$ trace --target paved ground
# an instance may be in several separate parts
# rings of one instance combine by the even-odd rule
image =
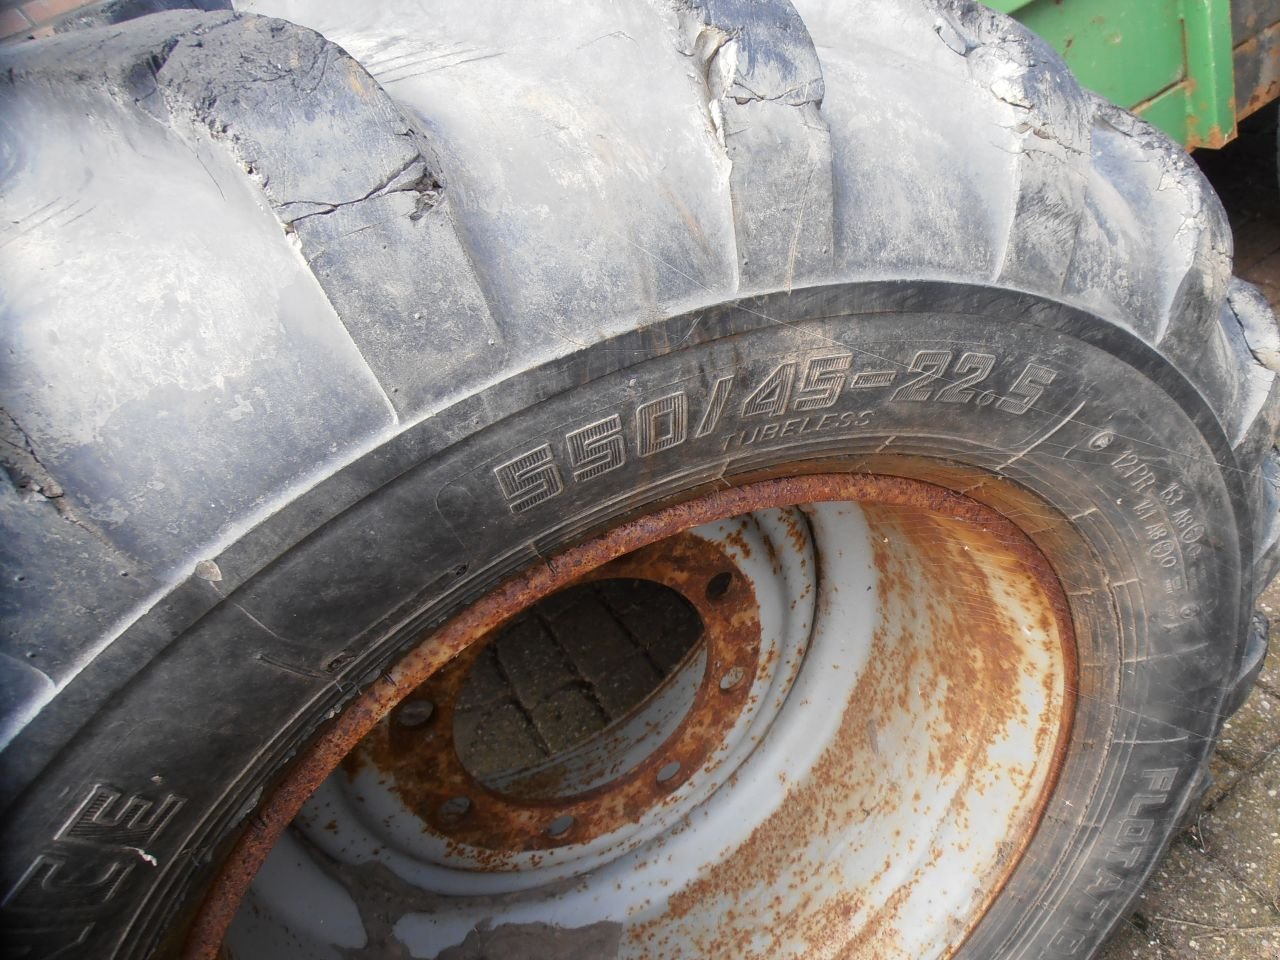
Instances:
[[[1280,583],[1277,579],[1264,594],[1259,605],[1274,623],[1272,648],[1259,686],[1238,714],[1228,722],[1211,766],[1216,781],[1206,796],[1199,819],[1178,837],[1130,916],[1101,955],[1101,960],[1190,960],[1194,958],[1223,958],[1227,960],[1280,960]],[[1220,153],[1204,152],[1196,157],[1224,200],[1235,233],[1237,274],[1258,285],[1280,312],[1280,194],[1277,190],[1275,114],[1253,120],[1242,139]]]

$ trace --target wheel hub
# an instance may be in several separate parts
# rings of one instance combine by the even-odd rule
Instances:
[[[1063,595],[1042,557],[1019,530],[983,506],[928,485],[890,478],[819,476],[752,484],[622,526],[500,589],[430,639],[398,669],[403,698],[376,708],[342,767],[315,790],[268,861],[227,937],[234,956],[311,956],[318,945],[401,947],[422,958],[536,930],[561,938],[604,937],[618,956],[839,956],[856,947],[880,957],[945,957],[966,937],[1009,874],[1037,821],[1067,738],[1073,643]],[[537,617],[572,591],[622,580],[647,582],[678,593],[702,624],[701,638],[629,713],[530,763],[478,763],[460,744],[484,739],[459,724],[479,659],[500,644],[513,616]],[[324,923],[302,922],[299,896]],[[281,952],[281,929],[304,950]],[[370,870],[377,870],[379,897],[368,898]]]
[[[745,737],[762,735],[802,655],[807,621],[783,631],[771,628],[764,650],[755,582],[767,571],[763,532],[750,523],[737,523],[717,537],[714,531],[680,534],[599,567],[570,590],[631,579],[664,586],[682,596],[700,622],[701,640],[637,708],[592,736],[531,766],[489,774],[487,783],[469,771],[458,748],[459,703],[481,655],[504,639],[492,632],[426,681],[366,737],[304,813],[309,823],[342,822],[361,807],[367,845],[401,849],[443,869],[473,871],[474,877],[440,881],[450,888],[508,890],[587,870],[663,830],[722,784]],[[436,705],[428,723],[409,726],[397,722],[405,709],[415,713],[424,702]],[[321,830],[317,839],[329,850],[348,843],[347,831]],[[533,695],[549,685],[535,676],[525,685]],[[544,619],[545,601],[530,608],[533,618]],[[530,667],[553,672],[534,654]],[[579,629],[605,629],[587,619]],[[555,688],[543,693],[554,709]]]

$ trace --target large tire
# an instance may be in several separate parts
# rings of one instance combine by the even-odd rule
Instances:
[[[678,504],[706,494],[728,514],[789,502],[778,478],[889,476],[930,483],[935,505],[965,502],[1048,559],[1068,603],[1075,677],[1062,689],[1074,708],[1032,820],[1000,850],[999,885],[943,924],[966,958],[1088,957],[1126,908],[1204,782],[1206,758],[1225,715],[1241,701],[1266,645],[1252,602],[1277,565],[1280,393],[1276,322],[1253,288],[1230,278],[1230,239],[1219,203],[1183,152],[1146,124],[1083,93],[1048,48],[1007,19],[960,2],[799,4],[662,3],[518,5],[316,4],[264,1],[251,8],[318,29],[253,15],[173,13],[7,49],[3,79],[3,298],[5,695],[11,705],[4,763],[3,919],[14,956],[119,958],[199,954],[228,915],[224,893],[297,807],[299,756],[310,762],[442,648],[428,632],[482,608],[505,577],[560,577],[575,549],[637,520],[678,526]],[[744,883],[725,940],[663,955],[828,956],[852,946],[831,934],[832,906],[787,925],[746,926],[760,893]],[[564,956],[651,955],[616,924],[554,948]],[[482,956],[483,926],[429,944],[449,956]],[[401,949],[390,923],[365,918],[368,951]]]

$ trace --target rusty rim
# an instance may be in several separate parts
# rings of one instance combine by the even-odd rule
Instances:
[[[289,774],[238,843],[193,929],[187,956],[212,957],[260,865],[267,862],[227,941],[235,957],[280,956],[281,929],[303,944],[296,956],[320,955],[320,945],[393,947],[424,957],[477,938],[542,935],[549,950],[617,949],[616,956],[839,955],[858,948],[883,956],[947,956],[965,938],[1012,871],[1047,799],[1069,733],[1074,645],[1066,602],[1046,560],[1018,528],[983,505],[938,487],[898,478],[827,474],[757,482],[682,503],[620,526],[512,579],[433,633],[345,711]],[[703,620],[704,642],[645,704],[668,719],[633,723],[663,730],[609,768],[608,734],[595,738],[595,774],[573,780],[551,762],[533,795],[516,795],[469,774],[450,735],[453,706],[475,656],[513,617],[572,584],[633,576],[679,590]],[[436,737],[405,737],[398,710],[416,718],[427,702]],[[727,599],[709,585],[723,574],[734,591]],[[299,933],[299,917],[310,913],[324,920]],[[351,827],[330,814],[355,809]]]
[[[631,830],[656,808],[672,806],[692,772],[711,764],[713,751],[729,741],[744,716],[753,712],[752,692],[762,685],[761,630],[752,583],[732,551],[699,536],[682,532],[608,563],[578,579],[575,585],[630,579],[669,586],[697,611],[704,639],[637,709],[576,749],[570,748],[538,766],[508,771],[499,784],[485,783],[467,769],[455,741],[456,703],[477,657],[501,631],[491,631],[430,677],[359,743],[343,764],[349,776],[335,787],[367,796],[389,784],[397,799],[380,807],[404,807],[415,815],[408,832],[439,840],[426,855],[442,865],[466,862],[486,874],[544,863],[547,851],[583,851],[602,838]],[[398,713],[423,702],[434,704],[428,724],[397,724]],[[326,816],[317,810],[312,821]]]

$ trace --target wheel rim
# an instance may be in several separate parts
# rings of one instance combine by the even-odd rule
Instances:
[[[217,943],[259,862],[266,859],[225,940],[234,958],[314,956],[396,939],[414,956],[435,956],[450,947],[537,940],[546,954],[590,948],[609,956],[838,956],[853,949],[884,957],[945,957],[968,936],[1015,866],[1050,791],[1067,740],[1074,644],[1064,598],[1048,564],[1021,531],[986,507],[928,484],[888,477],[821,475],[747,484],[633,520],[503,585],[434,634],[345,712],[266,806],[237,849],[195,927],[192,956]],[[458,696],[478,651],[490,649],[512,617],[581,584],[623,578],[654,582],[683,596],[703,623],[702,640],[630,715],[529,771],[482,780],[461,763],[456,733]]]

